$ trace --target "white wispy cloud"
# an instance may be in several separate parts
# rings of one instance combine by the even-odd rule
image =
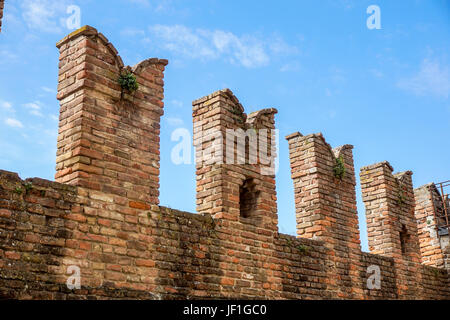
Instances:
[[[166,119],[169,124],[169,125],[174,126],[180,126],[185,122],[180,118],[173,117],[169,117]]]
[[[43,133],[46,134],[48,136],[55,138],[57,137],[58,133],[58,131],[57,130],[45,129],[44,128]]]
[[[12,103],[11,103],[7,101],[1,101],[0,99],[0,107],[4,109],[11,110],[12,110]]]
[[[377,69],[370,69],[369,72],[374,76],[378,78],[382,78],[384,76],[383,72]]]
[[[416,95],[421,96],[430,95],[440,97],[448,98],[450,94],[450,67],[436,60],[432,60],[425,58],[421,63],[419,70],[415,74],[410,77],[401,79],[397,82],[397,86],[402,89],[411,92]]]
[[[154,11],[158,13],[163,12],[167,12],[173,9],[172,0],[126,0],[128,3],[148,8],[150,8]]]
[[[355,6],[355,4],[356,2],[352,0],[335,0],[330,2],[333,6],[347,10],[353,9]]]
[[[300,65],[297,61],[295,61],[283,65],[280,69],[281,72],[291,72],[300,70],[301,66]]]
[[[25,107],[31,109],[36,110],[40,110],[41,108],[38,102],[31,102],[33,103],[28,103],[24,104]]]
[[[11,127],[22,128],[23,128],[23,125],[19,120],[11,118],[7,118],[5,121],[5,124]]]
[[[5,64],[17,61],[19,56],[8,49],[4,49],[0,48],[0,64]]]
[[[36,116],[43,117],[43,114],[38,110],[32,110],[31,109],[30,114]]]
[[[32,102],[22,105],[28,109],[30,114],[36,116],[43,117],[43,115],[40,110],[41,110],[40,102]]]
[[[24,0],[21,2],[22,16],[26,25],[31,29],[51,33],[58,33],[62,32],[66,20],[68,16],[66,12],[69,2],[65,0],[54,1],[50,0]]]
[[[131,27],[127,27],[120,31],[120,33],[122,36],[129,37],[143,36],[145,35],[145,31],[141,29]]]
[[[295,46],[290,45],[283,40],[280,35],[276,35],[271,38],[269,45],[270,49],[274,54],[283,55],[288,55],[297,54],[301,51]]]
[[[148,6],[150,5],[150,1],[148,0],[126,0],[129,2],[133,4],[136,4],[144,6]]]
[[[174,105],[176,107],[181,107],[183,106],[183,102],[179,100],[175,99],[174,99],[170,101],[172,105]]]
[[[48,87],[42,86],[41,88],[44,92],[51,93],[56,93],[56,90]]]
[[[170,3],[171,2],[167,0],[163,0],[158,2],[154,9],[156,13],[157,12],[167,12],[171,8]]]
[[[231,32],[221,30],[193,29],[187,27],[183,25],[155,25],[148,28],[152,37],[158,38],[157,44],[164,49],[189,58],[209,60],[223,59],[228,62],[250,68],[265,66],[270,62],[271,56],[290,54],[296,53],[297,49],[293,46],[287,45],[280,36],[262,38],[254,35],[236,35]]]
[[[346,82],[347,80],[344,70],[340,68],[333,66],[330,69],[330,80],[335,84],[342,84]]]

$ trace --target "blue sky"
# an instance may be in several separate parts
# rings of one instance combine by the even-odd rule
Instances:
[[[171,141],[171,132],[183,126],[192,132],[191,101],[222,88],[230,88],[249,112],[272,106],[279,110],[276,120],[281,137],[296,131],[306,134],[321,132],[333,147],[345,144],[354,144],[355,169],[387,159],[397,171],[412,170],[415,187],[429,182],[450,179],[450,138],[450,2],[445,0],[399,1],[363,0],[283,1],[221,1],[119,0],[103,1],[85,0],[61,1],[39,0],[6,0],[0,44],[0,169],[18,172],[22,178],[37,176],[53,180],[54,174],[59,105],[56,99],[58,52],[54,44],[71,30],[66,27],[67,5],[78,5],[81,10],[81,25],[90,24],[106,35],[118,50],[125,63],[131,65],[150,57],[168,58],[169,62],[165,75],[165,114],[162,119],[161,148],[161,204],[195,213],[195,165],[173,165],[169,154],[177,142]],[[279,222],[280,232],[295,234],[295,215],[292,182],[290,178],[287,142],[282,138],[280,142],[280,166],[277,179]],[[379,5],[381,12],[381,29],[369,30],[366,25],[368,5]],[[367,251],[367,240],[364,213],[358,182],[357,190],[362,246]]]

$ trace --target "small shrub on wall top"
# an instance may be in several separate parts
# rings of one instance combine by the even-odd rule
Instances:
[[[335,177],[342,180],[343,176],[344,177],[346,169],[345,170],[344,160],[342,156],[338,157],[340,158],[336,158],[336,163],[333,169]]]
[[[123,90],[127,91],[130,93],[132,93],[138,89],[138,84],[135,75],[130,72],[124,72],[126,73],[121,73],[119,77],[118,82]]]

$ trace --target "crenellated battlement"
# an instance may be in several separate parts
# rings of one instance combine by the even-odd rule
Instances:
[[[197,212],[210,214],[215,217],[256,224],[273,232],[277,230],[277,212],[274,168],[276,155],[275,132],[275,115],[278,111],[274,108],[264,109],[247,115],[239,101],[229,89],[223,89],[193,102],[194,145],[196,149],[197,191]]]
[[[159,148],[160,118],[163,114],[163,105],[164,90],[163,73],[168,61],[155,58],[145,60],[132,67],[125,67],[117,51],[107,38],[92,27],[86,26],[67,36],[57,43],[60,53],[58,93],[57,97],[61,104],[55,181],[85,187],[113,194],[130,199],[155,204],[159,203]],[[117,80],[124,71],[131,73],[137,78],[138,90],[132,93],[124,91],[120,86]]]
[[[431,265],[439,267],[446,267],[448,270],[450,260],[446,260],[445,252],[445,248],[450,249],[449,242],[449,236],[448,229],[441,227],[447,224],[444,213],[450,207],[444,203],[447,199],[443,197],[434,183],[430,183],[413,190],[416,202],[415,207],[415,215],[417,223],[422,263],[427,265]]]
[[[361,168],[361,187],[363,195],[363,200],[366,207],[366,214],[368,231],[369,245],[372,252],[392,257],[402,257],[416,261],[419,261],[420,256],[417,235],[417,223],[414,214],[415,201],[412,183],[412,172],[409,171],[393,174],[393,167],[387,162],[383,162]]]
[[[321,134],[313,134],[304,136],[298,132],[286,137],[289,145],[292,178],[294,182],[294,193],[296,209],[297,235],[306,238],[323,240],[333,261],[329,269],[329,276],[339,295],[345,297],[362,298],[362,288],[358,286],[359,270],[359,257],[361,252],[356,204],[355,179],[352,150],[354,146],[346,145],[332,149]],[[338,273],[343,277],[332,277]]]
[[[297,132],[287,136],[295,200],[297,237],[279,234],[275,180],[277,165],[277,133],[275,123],[276,108],[267,108],[248,114],[230,89],[220,90],[193,102],[193,143],[196,148],[197,213],[183,212],[159,206],[160,120],[164,113],[164,72],[168,60],[153,58],[145,60],[133,67],[125,66],[113,45],[93,27],[85,26],[57,42],[60,53],[58,95],[60,110],[55,182],[36,178],[23,180],[15,173],[0,171],[0,297],[22,299],[115,298],[163,299],[241,298],[284,299],[450,299],[448,242],[432,230],[439,222],[433,219],[443,200],[437,189],[429,185],[413,190],[411,171],[394,174],[390,163],[383,162],[361,168],[360,177],[369,237],[370,254],[361,251],[355,187],[356,179],[351,144],[332,148],[321,134],[303,135]],[[133,92],[123,89],[117,81],[122,74],[130,74],[136,78],[139,87]],[[80,288],[67,286],[68,278],[79,268]]]

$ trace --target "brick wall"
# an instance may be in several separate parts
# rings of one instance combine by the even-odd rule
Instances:
[[[210,214],[217,218],[221,218],[258,225],[272,232],[277,229],[277,213],[275,183],[275,175],[271,172],[264,172],[273,169],[274,162],[266,163],[259,151],[263,151],[260,145],[263,140],[261,133],[265,130],[267,144],[265,151],[268,159],[271,155],[276,156],[273,142],[275,125],[274,115],[278,112],[275,108],[265,109],[246,115],[242,106],[230,90],[221,90],[193,102],[194,145],[196,149],[197,197],[197,212]],[[244,214],[240,207],[245,201],[247,205]],[[238,138],[241,133],[244,139]]]
[[[380,290],[371,289],[367,286],[367,282],[362,284],[364,291],[364,299],[372,300],[383,299],[381,300],[396,299],[400,299],[404,297],[398,295],[397,282],[396,280],[397,276],[394,261],[392,258],[382,256],[370,253],[363,252],[361,255],[361,278],[366,280],[370,276],[367,271],[370,266],[378,266],[380,269],[380,273],[381,277],[380,282]]]
[[[294,191],[296,210],[297,232],[298,236],[311,239],[319,239],[324,241],[331,259],[328,271],[328,277],[330,281],[328,289],[333,291],[336,296],[343,298],[362,298],[362,290],[359,279],[359,257],[361,253],[356,206],[355,177],[353,165],[352,146],[347,145],[333,149],[328,145],[321,134],[315,134],[303,136],[299,133],[295,133],[287,137],[289,144],[292,178],[294,182]],[[345,173],[338,178],[335,174],[334,169],[339,160],[345,168]]]
[[[16,174],[2,171],[0,175],[0,263],[2,267],[0,277],[0,295],[4,298],[35,299],[86,299],[127,298],[152,299],[203,298],[335,299],[343,297],[335,292],[336,284],[331,281],[328,269],[335,262],[324,241],[301,238],[280,234],[264,234],[261,228],[224,219],[212,219],[209,215],[193,214],[153,205],[147,210],[132,208],[127,204],[116,203],[114,194],[105,194],[99,198],[97,191],[76,187],[35,178],[23,181]],[[390,299],[403,298],[398,292],[394,259],[362,252],[358,260],[352,262],[360,265],[357,283],[351,283],[356,288],[364,288],[364,293],[358,298],[373,299]],[[414,298],[450,298],[449,287],[444,283],[448,271],[424,266],[421,286]],[[381,290],[368,290],[366,284],[368,276],[366,272],[368,265],[378,265],[381,271]],[[81,289],[69,290],[66,285],[68,267],[74,265],[81,267]]]
[[[399,295],[412,298],[416,295],[422,281],[419,269],[421,260],[418,235],[417,224],[414,214],[415,202],[412,184],[412,172],[408,171],[392,175],[393,169],[387,161],[377,164],[361,168],[361,187],[366,210],[368,237],[370,250],[374,253],[393,258],[397,274],[397,287]]]
[[[58,298],[63,296],[65,287],[58,284],[64,282],[60,270],[66,251],[66,240],[71,238],[70,229],[71,219],[79,214],[80,208],[76,203],[75,187],[73,187],[39,179],[28,179],[24,182],[14,173],[0,171],[0,237],[1,241],[0,254],[0,264],[1,268],[0,287],[1,296],[5,298]]]
[[[450,271],[450,245],[447,245],[444,250],[443,254],[444,258],[444,264],[448,272],[449,269]]]
[[[448,273],[445,269],[422,265],[419,271],[420,277],[420,290],[418,296],[423,299],[443,299],[445,296],[448,301],[450,294],[450,278]]]
[[[223,162],[197,164],[197,195],[198,213],[189,213],[158,206],[159,156],[159,119],[163,112],[163,88],[162,73],[168,61],[156,59],[147,60],[133,68],[124,67],[118,55],[106,38],[90,27],[84,27],[57,43],[61,53],[58,94],[61,106],[56,183],[36,178],[23,180],[15,173],[0,170],[0,297],[23,299],[116,299],[256,298],[279,299],[450,299],[447,269],[421,265],[419,248],[415,249],[413,201],[410,173],[393,176],[387,164],[374,165],[362,179],[368,219],[380,221],[382,238],[370,229],[371,245],[379,254],[361,252],[355,198],[355,178],[351,145],[332,149],[320,134],[304,136],[298,133],[288,136],[296,205],[298,238],[278,233],[274,172],[258,157],[256,163],[224,163],[223,140],[194,135],[194,143],[214,147]],[[229,90],[222,90],[193,102],[194,133],[198,133],[200,127],[213,135],[231,129],[254,130],[273,129],[275,109],[266,109],[247,115],[237,99]],[[141,87],[134,94],[122,93],[115,80],[124,69],[134,73]],[[81,288],[69,289],[65,283],[71,275],[68,271],[73,265],[80,268]],[[371,265],[380,269],[380,289],[367,287]],[[401,251],[399,223],[405,225],[410,236],[405,253]],[[393,193],[401,190],[404,207],[394,208]],[[345,174],[338,178],[334,169],[338,163],[345,167]],[[251,145],[242,154],[233,154],[234,158],[250,156]],[[267,152],[275,152],[271,134]],[[385,248],[376,241],[387,242],[393,248]]]
[[[118,195],[134,202],[136,206],[145,206],[142,202],[158,203],[159,187],[159,144],[160,118],[163,114],[163,73],[168,61],[154,58],[143,61],[133,67],[125,67],[115,48],[103,35],[93,28],[88,26],[77,30],[58,42],[57,46],[60,51],[58,97],[61,103],[55,181],[84,187]],[[140,88],[132,94],[122,90],[117,80],[120,73],[134,73]]]
[[[442,215],[443,207],[442,198],[435,185],[431,183],[420,187],[414,190],[416,203],[415,210],[415,215],[418,227],[422,263],[428,265],[439,267],[444,267],[444,243],[445,239],[441,239],[449,236],[439,235],[437,227],[438,225],[437,216]]]

